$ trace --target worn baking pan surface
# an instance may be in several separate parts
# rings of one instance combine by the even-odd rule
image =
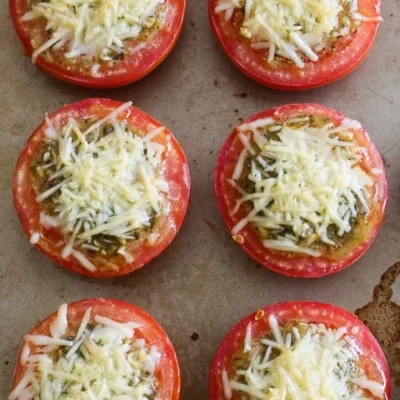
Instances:
[[[176,348],[182,371],[182,399],[201,400],[207,398],[207,380],[211,359],[221,339],[234,324],[245,315],[267,304],[288,300],[313,300],[333,303],[354,312],[373,300],[373,290],[384,273],[400,259],[398,236],[400,232],[400,141],[398,137],[400,122],[400,48],[398,20],[400,16],[396,0],[387,0],[383,6],[384,23],[380,27],[376,43],[368,58],[355,73],[339,82],[317,90],[300,93],[282,93],[266,89],[246,78],[230,63],[217,44],[209,27],[206,1],[189,0],[186,20],[182,36],[169,58],[155,71],[138,83],[121,89],[101,92],[74,87],[55,80],[37,70],[23,54],[5,6],[0,11],[0,71],[2,140],[0,147],[0,211],[1,215],[0,236],[0,311],[2,340],[0,346],[1,369],[0,398],[5,399],[9,392],[16,354],[23,335],[61,303],[97,296],[120,298],[138,305],[148,311],[164,326]],[[30,246],[13,209],[11,186],[13,170],[18,156],[29,135],[42,120],[45,112],[54,110],[65,104],[95,96],[123,101],[132,100],[134,105],[149,113],[168,126],[180,142],[186,153],[191,167],[192,193],[188,215],[176,240],[159,258],[138,272],[116,280],[96,280],[71,274],[57,267]],[[245,256],[232,240],[219,216],[213,191],[213,173],[218,149],[239,120],[266,108],[292,102],[317,102],[334,108],[353,118],[360,120],[378,146],[385,159],[390,192],[390,200],[383,228],[369,251],[353,266],[344,272],[318,280],[299,280],[286,278],[266,270]],[[392,279],[386,278],[384,287],[392,286],[394,296],[377,300],[360,314],[364,318],[375,314],[375,325],[384,326],[380,331],[398,333],[400,290],[400,278],[392,285]],[[396,353],[393,344],[389,342],[391,367],[395,368]],[[395,388],[393,399],[400,399],[400,391]],[[388,274],[393,277],[396,272],[394,267]]]

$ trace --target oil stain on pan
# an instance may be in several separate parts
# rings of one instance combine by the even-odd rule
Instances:
[[[397,278],[400,274],[400,261],[388,269],[382,276],[379,283],[375,288],[373,294],[373,300],[363,307],[356,310],[354,314],[368,326],[375,336],[380,344],[385,354],[391,369],[391,373],[393,382],[396,386],[400,386],[400,305],[393,301],[393,286]]]

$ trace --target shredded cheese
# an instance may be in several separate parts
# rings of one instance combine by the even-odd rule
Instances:
[[[121,323],[99,315],[94,316],[94,323],[89,325],[92,309],[88,308],[83,316],[81,324],[75,337],[70,340],[57,338],[59,331],[55,336],[33,335],[26,335],[24,349],[31,343],[40,346],[51,343],[54,347],[50,353],[44,352],[41,347],[36,347],[33,352],[23,354],[25,371],[21,379],[9,396],[9,400],[56,400],[92,400],[127,399],[144,400],[154,399],[157,389],[157,381],[154,373],[161,359],[161,355],[156,346],[149,345],[145,340],[136,337],[134,329],[141,326],[132,321],[125,323]],[[68,330],[68,320],[65,325],[65,317],[67,310],[67,305],[62,305],[52,326],[63,325],[63,329]]]
[[[59,338],[65,335],[67,327],[68,327],[67,314],[68,308],[67,304],[64,304],[59,307],[57,314],[57,317],[54,321],[50,326],[50,330],[52,338]]]
[[[157,10],[164,0],[121,0],[117,1],[101,0],[50,0],[36,3],[32,5],[30,10],[21,18],[24,22],[43,18],[46,22],[46,31],[51,31],[50,38],[45,42],[36,47],[32,57],[34,63],[38,56],[47,51],[58,51],[63,48],[64,57],[68,59],[82,56],[90,59],[97,57],[103,61],[111,61],[118,58],[126,52],[125,41],[138,39],[144,28],[152,28],[156,23]],[[96,75],[100,68],[99,64],[93,64],[91,74]]]
[[[332,329],[321,323],[317,325],[303,323],[286,330],[281,329],[274,315],[269,315],[269,322],[271,329],[271,338],[252,338],[249,353],[245,356],[248,367],[235,367],[230,380],[226,370],[222,370],[221,377],[225,398],[231,399],[234,391],[249,395],[252,399],[265,400],[364,400],[370,398],[369,393],[379,398],[384,398],[385,388],[386,383],[382,372],[383,383],[368,379],[364,372],[357,364],[360,352],[352,337],[348,335],[346,328]],[[242,352],[246,354],[248,346],[247,338]]]
[[[234,215],[245,202],[252,205],[252,210],[233,227],[232,234],[237,235],[249,222],[267,237],[263,242],[264,247],[277,250],[305,254],[317,257],[321,255],[320,249],[313,249],[312,243],[319,242],[329,246],[338,246],[329,228],[334,228],[336,237],[341,237],[352,230],[358,214],[368,215],[370,211],[372,179],[360,166],[363,150],[352,141],[353,135],[348,126],[334,126],[330,121],[317,128],[312,125],[308,116],[301,120],[294,118],[276,126],[280,128],[271,137],[270,128],[274,121],[267,121],[267,125],[260,125],[256,121],[239,128],[240,135],[247,133],[247,143],[239,157],[232,176],[229,182],[241,195],[232,211]],[[243,190],[243,178],[253,186],[250,192]],[[246,159],[249,166],[248,172],[243,172]],[[249,152],[250,139],[252,148]]]
[[[242,36],[251,40],[253,49],[268,49],[267,61],[271,63],[279,56],[291,61],[299,68],[305,68],[305,62],[309,60],[314,62],[319,60],[318,53],[322,51],[331,39],[350,35],[353,24],[358,21],[367,22],[378,22],[382,20],[380,16],[372,17],[366,17],[357,12],[358,8],[357,0],[321,0],[317,2],[312,0],[220,0],[215,9],[215,13],[224,13],[226,21],[231,19],[235,9],[240,9],[243,13],[243,19],[240,32]]]
[[[169,215],[168,191],[169,187],[164,175],[163,166],[163,158],[167,150],[165,146],[153,140],[166,128],[156,128],[145,135],[132,131],[125,119],[118,119],[118,115],[129,107],[131,103],[126,103],[101,120],[93,123],[82,133],[79,122],[73,118],[69,119],[67,124],[56,129],[48,119],[47,130],[52,132],[52,136],[46,138],[44,145],[49,147],[42,160],[37,164],[36,169],[47,178],[47,189],[37,194],[37,200],[44,203],[50,201],[54,206],[54,215],[48,215],[43,211],[40,215],[40,222],[46,228],[59,228],[64,233],[65,243],[62,253],[62,258],[75,257],[83,267],[91,271],[96,269],[87,256],[87,252],[105,254],[99,241],[103,241],[103,246],[109,243],[117,246],[115,254],[121,254],[129,264],[135,259],[125,247],[141,229],[148,229],[151,235],[151,225],[160,214]],[[51,161],[52,166],[44,171],[43,162]],[[30,242],[35,243],[40,237],[34,233]]]
[[[37,232],[36,232],[32,234],[30,238],[30,243],[33,245],[37,244],[39,242],[40,238],[40,234]]]

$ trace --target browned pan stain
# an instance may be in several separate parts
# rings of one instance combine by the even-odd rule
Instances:
[[[248,93],[244,92],[240,93],[236,93],[233,95],[234,97],[245,98],[248,96]]]
[[[207,225],[213,232],[218,233],[218,228],[217,224],[213,221],[207,218],[204,218],[204,221]]]
[[[392,286],[400,274],[400,261],[388,269],[382,276],[379,283],[375,288],[373,294],[373,300],[363,307],[356,310],[355,313],[371,330],[380,344],[387,358],[390,367],[393,382],[396,386],[400,386],[400,305],[392,300],[393,292]]]

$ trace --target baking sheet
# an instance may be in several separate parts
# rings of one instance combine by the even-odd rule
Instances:
[[[23,335],[45,316],[57,309],[60,303],[98,296],[120,298],[139,305],[149,312],[164,326],[176,348],[182,372],[182,398],[186,400],[207,399],[207,381],[210,362],[220,340],[239,319],[262,306],[279,301],[304,299],[335,303],[352,311],[371,301],[373,289],[383,272],[400,259],[398,236],[400,232],[400,142],[399,136],[400,116],[400,42],[399,9],[397,0],[386,0],[383,6],[384,22],[381,26],[376,43],[366,62],[348,78],[324,88],[302,93],[282,93],[266,89],[245,77],[230,63],[216,42],[209,27],[206,1],[188,0],[188,9],[183,33],[174,51],[158,69],[137,84],[113,91],[96,91],[74,87],[51,78],[36,69],[26,57],[12,27],[6,4],[0,9],[0,88],[1,92],[0,121],[2,139],[0,147],[0,321],[1,339],[0,346],[0,398],[5,399],[9,392],[16,354]],[[178,138],[188,157],[192,180],[192,197],[187,217],[177,238],[162,256],[140,271],[123,278],[112,280],[95,280],[77,276],[60,269],[31,247],[21,228],[12,204],[11,184],[13,171],[18,155],[30,133],[42,121],[45,112],[88,97],[107,97],[122,101],[129,100],[167,125]],[[239,119],[266,108],[290,102],[316,102],[335,108],[353,118],[360,120],[377,144],[385,159],[390,189],[390,200],[385,223],[373,246],[362,259],[349,269],[336,275],[318,280],[296,280],[283,277],[259,267],[242,253],[229,236],[218,213],[213,191],[213,172],[218,149]],[[400,281],[394,285],[394,300],[400,301]],[[400,399],[400,391],[396,388],[393,399]]]

